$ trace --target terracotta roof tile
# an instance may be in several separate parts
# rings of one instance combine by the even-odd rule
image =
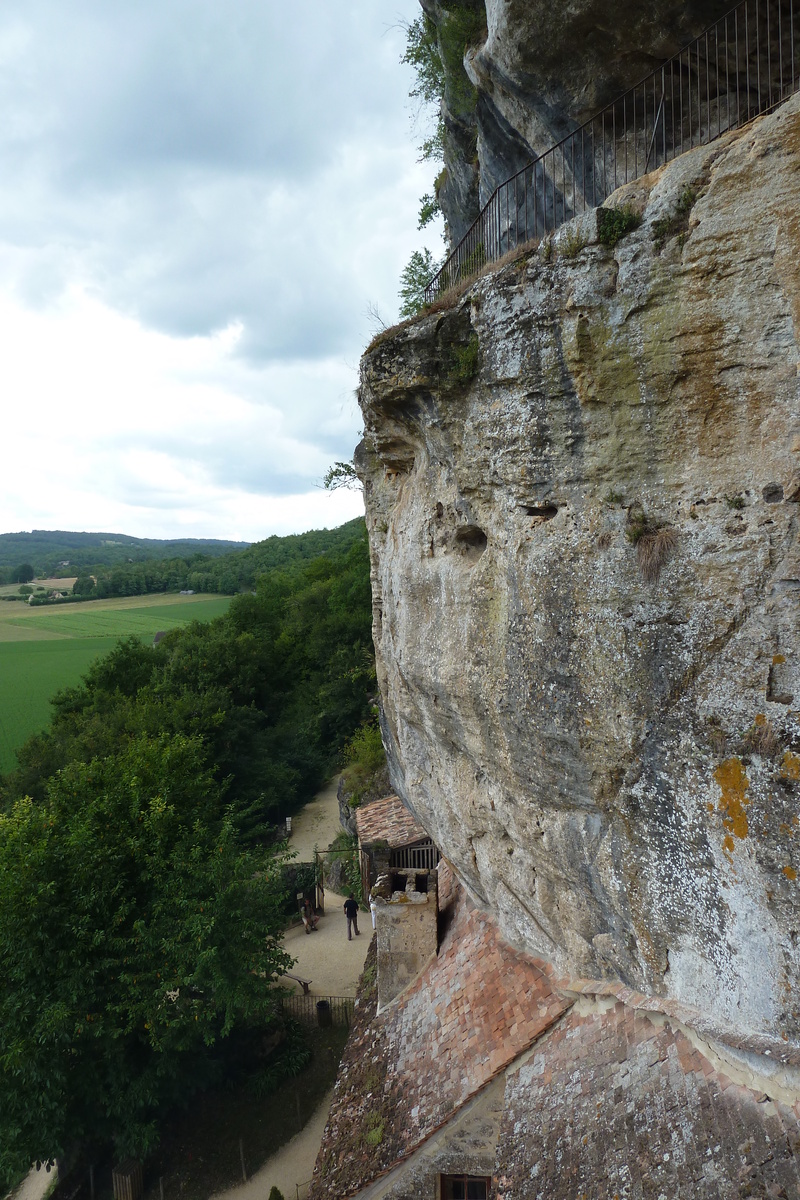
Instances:
[[[398,796],[392,795],[356,809],[355,818],[358,838],[361,845],[369,845],[377,841],[386,841],[391,848],[398,848],[412,844],[418,841],[428,839],[429,835],[408,810]]]
[[[413,985],[366,1028],[356,1027],[346,1049],[310,1196],[332,1200],[352,1194],[420,1144],[504,1067],[511,1063],[571,1006],[555,993],[545,973],[528,957],[512,949],[500,937],[493,919],[479,912],[462,896],[439,953]],[[377,1105],[373,1086],[364,1091],[364,1063],[387,1084]],[[366,1140],[369,1120],[382,1120],[381,1144],[371,1148]],[[339,1162],[341,1137],[346,1137],[351,1151]]]

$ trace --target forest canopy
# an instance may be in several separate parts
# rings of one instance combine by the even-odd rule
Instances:
[[[54,699],[52,725],[21,749],[18,769],[2,781],[0,799],[0,1184],[33,1160],[56,1156],[88,1138],[113,1140],[120,1153],[144,1154],[156,1141],[159,1115],[211,1078],[227,1039],[269,1022],[275,1006],[270,984],[289,964],[280,947],[282,848],[274,827],[308,798],[339,763],[341,750],[361,725],[375,720],[370,701],[374,685],[368,552],[363,522],[353,539],[312,559],[267,572],[217,620],[172,631],[151,647],[131,637],[93,665],[81,686],[65,690]]]

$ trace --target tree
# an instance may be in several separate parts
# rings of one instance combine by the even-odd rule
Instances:
[[[83,575],[76,579],[72,589],[74,595],[88,596],[95,592],[96,585],[95,580],[91,575]]]
[[[33,566],[29,563],[23,563],[16,567],[12,573],[12,582],[16,582],[24,584],[30,583],[35,577],[35,572]]]
[[[360,489],[362,485],[352,462],[336,461],[327,471],[323,479],[323,485],[326,490],[332,491],[343,487],[351,490]]]
[[[115,756],[69,765],[50,780],[45,801],[19,800],[0,824],[0,1179],[87,1142],[115,1141],[117,1154],[144,1154],[156,1142],[158,1114],[206,1081],[213,1066],[212,1047],[243,1025],[269,1022],[275,1005],[269,982],[291,964],[280,945],[280,861],[265,851],[243,851],[197,739],[165,735],[135,738]]]
[[[426,287],[439,268],[438,264],[426,247],[423,251],[415,251],[401,274],[399,295],[401,300],[400,313],[401,318],[408,318],[416,315],[424,308]]]

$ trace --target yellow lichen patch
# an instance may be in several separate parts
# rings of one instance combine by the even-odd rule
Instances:
[[[727,834],[723,840],[723,846],[726,852],[730,853],[733,851],[735,843],[731,835]]]
[[[796,870],[792,867],[787,865],[782,868],[783,872],[787,878],[792,881],[796,880],[797,876]]]
[[[774,654],[772,660],[772,665],[780,665],[786,662],[785,656],[778,654]]]
[[[754,724],[760,727],[766,724],[766,717],[764,713],[759,713],[755,715]]]
[[[800,781],[800,757],[787,749],[783,755],[781,776],[786,779],[796,781]]]
[[[746,838],[748,831],[748,822],[745,808],[750,803],[746,793],[749,783],[742,762],[735,757],[722,762],[716,769],[714,775],[721,791],[718,809],[725,814],[723,818],[723,825],[727,832],[740,839]]]

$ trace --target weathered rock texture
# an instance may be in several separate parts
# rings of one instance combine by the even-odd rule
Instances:
[[[798,984],[800,917],[800,546],[800,406],[798,395],[800,288],[800,108],[797,99],[740,134],[689,154],[615,199],[640,206],[644,223],[611,250],[598,242],[596,213],[573,223],[538,251],[481,280],[451,309],[419,319],[370,349],[361,366],[365,440],[359,453],[373,556],[374,632],[393,784],[454,865],[474,900],[497,913],[504,936],[567,975],[621,980],[633,988],[705,1010],[718,1025],[800,1043]]]
[[[726,12],[731,4],[708,0],[679,4],[671,0],[653,0],[633,6],[620,0],[576,0],[568,5],[539,0],[485,0],[486,35],[478,44],[466,47],[465,68],[477,92],[469,112],[452,102],[453,86],[446,87],[443,105],[446,173],[438,194],[452,242],[458,240],[496,187],[655,69]],[[421,0],[422,6],[439,26],[448,10],[457,6],[447,0]],[[445,60],[446,76],[459,71]]]

